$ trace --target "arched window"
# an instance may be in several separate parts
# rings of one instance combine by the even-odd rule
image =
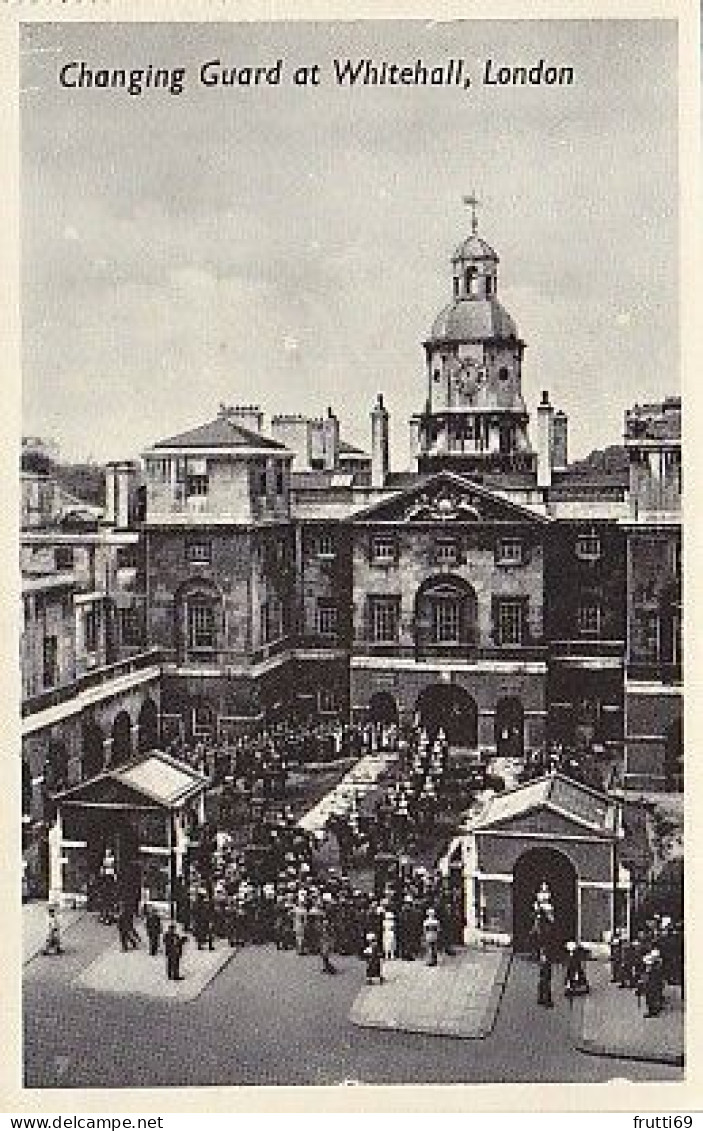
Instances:
[[[421,586],[416,598],[416,643],[419,648],[427,647],[434,651],[446,649],[452,650],[477,644],[477,604],[475,592],[470,585],[459,578],[444,576],[430,579]]]

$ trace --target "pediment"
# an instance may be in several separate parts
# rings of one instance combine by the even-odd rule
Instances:
[[[598,841],[612,841],[612,833],[608,830],[599,830],[567,815],[556,811],[550,805],[546,804],[525,811],[516,816],[492,822],[488,821],[485,825],[476,829],[477,833],[487,837],[493,834],[509,834],[517,836],[523,834],[531,836],[542,835],[547,839],[565,837],[593,838]]]
[[[418,481],[417,486],[412,486],[389,498],[383,499],[359,512],[354,518],[354,522],[430,523],[434,524],[516,522],[548,523],[549,519],[535,510],[507,499],[482,485],[455,473],[444,471]]]

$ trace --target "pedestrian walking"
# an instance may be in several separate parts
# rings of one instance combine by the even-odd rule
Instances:
[[[437,966],[437,961],[438,943],[440,926],[438,918],[434,908],[430,907],[424,920],[423,929],[427,962],[428,966]]]
[[[60,923],[56,909],[49,906],[47,918],[47,932],[45,945],[42,954],[47,955],[62,954]]]
[[[158,952],[162,933],[162,925],[160,916],[152,906],[148,905],[145,909],[145,927],[147,936],[149,943],[149,952],[151,956],[156,956]]]
[[[140,939],[134,925],[132,912],[124,905],[119,912],[117,923],[120,941],[122,950],[136,949],[140,944]]]
[[[543,949],[539,952],[538,983],[538,1004],[548,1008],[553,1008],[552,991],[552,961],[547,951]]]
[[[164,935],[164,948],[166,959],[167,976],[169,980],[182,980],[182,976],[180,973],[180,965],[182,953],[186,940],[178,931],[176,923],[171,921]]]

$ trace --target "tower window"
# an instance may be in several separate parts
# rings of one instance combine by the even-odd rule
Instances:
[[[494,282],[493,277],[487,276],[485,281],[486,289],[486,297],[490,297],[493,293],[494,289]]]
[[[436,383],[440,383],[439,382],[441,378],[441,372],[438,368],[434,371],[433,378],[435,382]]]
[[[454,296],[457,297],[459,296],[460,286],[460,282],[457,276],[454,279]]]
[[[507,367],[501,367],[499,370],[499,379],[502,381],[506,381],[509,377],[509,371]]]

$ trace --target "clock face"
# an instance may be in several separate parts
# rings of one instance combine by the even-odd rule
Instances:
[[[460,361],[454,361],[452,376],[452,387],[458,398],[465,403],[473,403],[485,378],[484,368],[470,358]]]

